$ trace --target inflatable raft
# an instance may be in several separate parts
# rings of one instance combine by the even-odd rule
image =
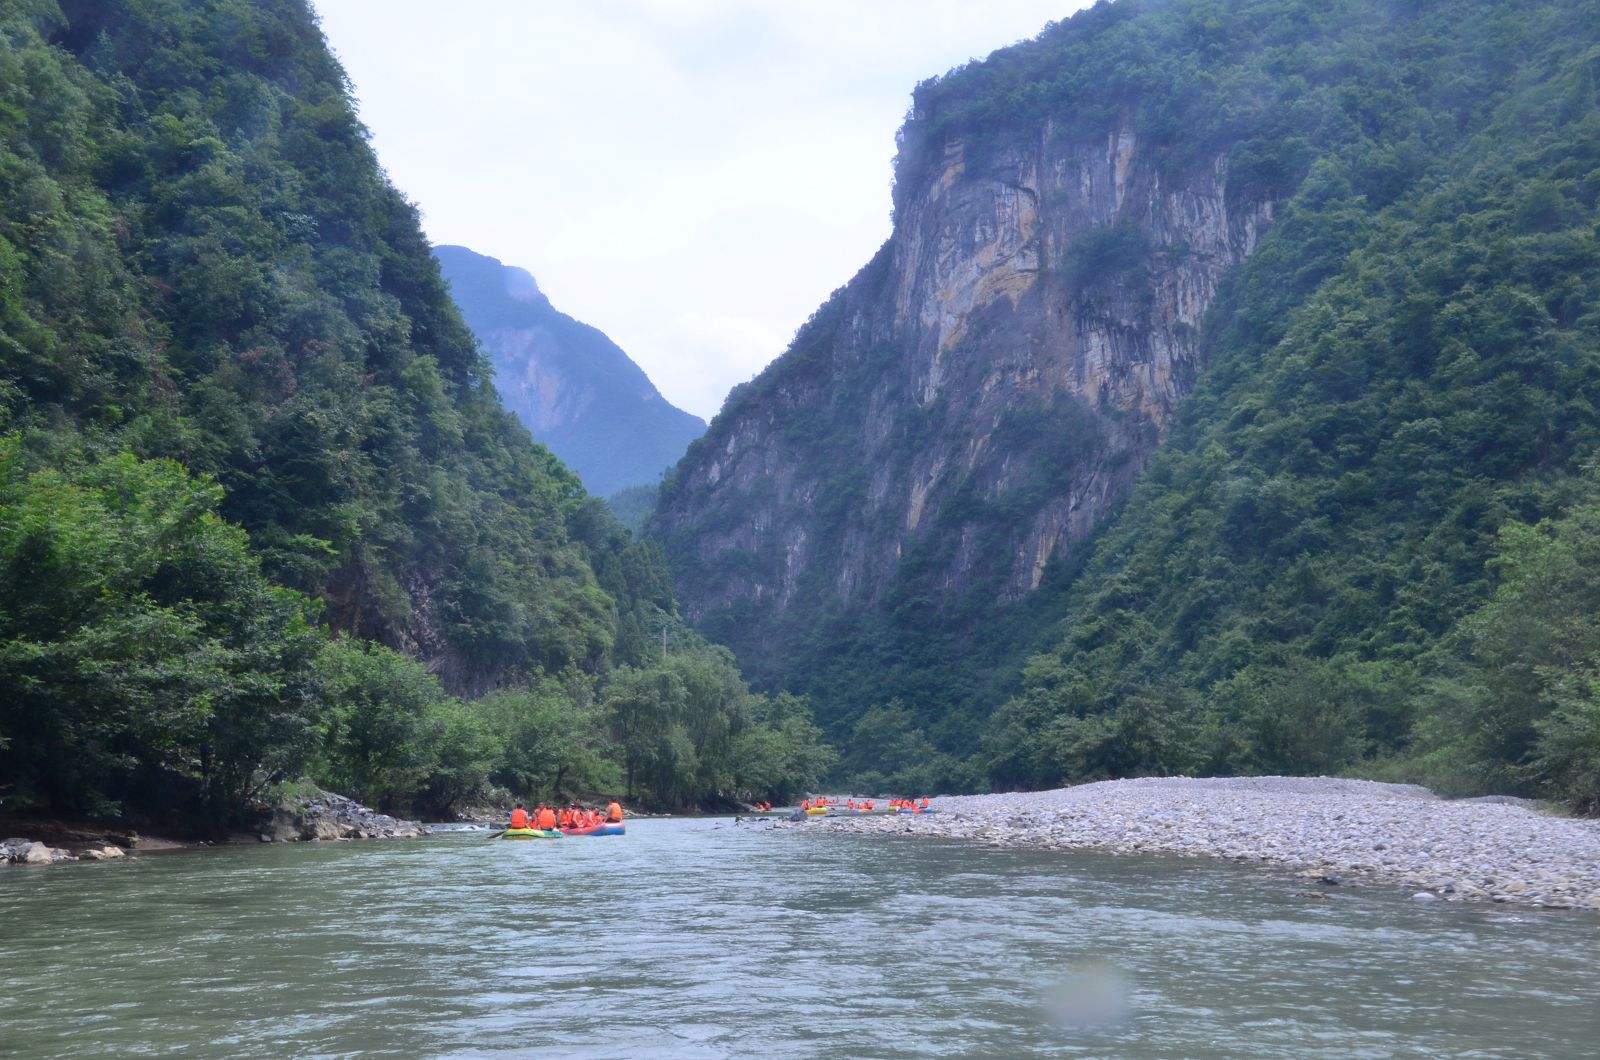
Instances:
[[[625,834],[625,824],[618,822],[604,822],[598,825],[588,828],[567,828],[561,830],[564,835],[576,837],[585,836],[620,836]]]
[[[546,839],[562,839],[562,832],[558,830],[547,830],[526,828],[518,829],[512,829],[508,828],[502,833],[501,838],[511,840]]]

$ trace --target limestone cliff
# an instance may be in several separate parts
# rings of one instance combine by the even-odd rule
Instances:
[[[1066,562],[1126,493],[1200,369],[1199,324],[1224,272],[1250,254],[1273,217],[1273,199],[1229,188],[1226,145],[1182,165],[1142,142],[1131,122],[1115,115],[1098,129],[1062,128],[1047,119],[983,144],[937,133],[936,115],[917,110],[901,134],[893,234],[877,256],[802,329],[788,353],[732,398],[668,482],[651,525],[667,545],[689,613],[769,680],[783,681],[801,644],[830,621],[892,621],[893,613],[943,614],[945,627],[1037,589],[1052,563]]]

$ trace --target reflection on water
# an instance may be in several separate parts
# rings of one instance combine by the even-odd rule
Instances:
[[[939,842],[839,835],[818,824],[794,828],[707,820],[631,822],[626,838],[512,844],[461,833],[416,841],[261,846],[0,873],[0,1054],[59,1055],[185,1051],[243,1055],[540,1053],[609,1056],[1115,1055],[1119,1056],[1584,1055],[1600,1040],[1600,919],[1410,901],[1375,889],[1312,901],[1297,882],[1213,863],[987,850]]]

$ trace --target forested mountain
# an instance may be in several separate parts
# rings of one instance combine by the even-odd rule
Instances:
[[[850,771],[911,786],[1046,785],[1065,779],[1179,771],[1364,771],[1416,776],[1446,785],[1584,796],[1600,759],[1599,642],[1585,585],[1600,576],[1591,541],[1600,376],[1600,5],[1590,0],[1117,0],[1047,28],[1040,36],[918,87],[897,158],[894,232],[883,250],[801,330],[787,354],[732,398],[667,481],[651,526],[667,547],[687,610],[771,686],[813,692],[832,731],[848,738]]]
[[[642,797],[683,804],[802,781],[816,749],[800,702],[750,697],[726,656],[681,630],[658,551],[636,542],[501,405],[484,358],[453,305],[412,207],[385,180],[356,118],[346,81],[303,0],[8,0],[0,5],[0,702],[0,807],[98,811],[201,807],[225,820],[265,786],[303,771],[390,807],[443,809],[500,785],[527,792],[627,784]],[[676,632],[674,655],[662,658],[661,630]]]
[[[442,246],[434,249],[457,306],[489,357],[502,400],[543,444],[579,475],[589,492],[606,497],[632,486],[653,486],[705,429],[704,421],[667,403],[641,369],[602,332],[554,309],[530,273],[459,246]]]

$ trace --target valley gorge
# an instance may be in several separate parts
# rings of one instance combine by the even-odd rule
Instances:
[[[1600,351],[1592,276],[1600,166],[1590,141],[1597,115],[1595,3],[1295,3],[1150,0],[1098,4],[1021,43],[919,85],[897,145],[891,237],[799,330],[787,352],[731,398],[668,478],[646,532],[663,542],[685,612],[712,638],[731,645],[758,686],[806,693],[844,753],[844,774],[906,790],[1031,786],[1150,773],[1332,772],[1374,762],[1446,790],[1556,790],[1511,766],[1538,753],[1553,675],[1506,693],[1476,652],[1491,627],[1509,658],[1525,589],[1502,577],[1526,548],[1553,565],[1587,533]],[[1498,745],[1481,728],[1481,716],[1515,715]],[[1520,534],[1558,517],[1544,552]]]

